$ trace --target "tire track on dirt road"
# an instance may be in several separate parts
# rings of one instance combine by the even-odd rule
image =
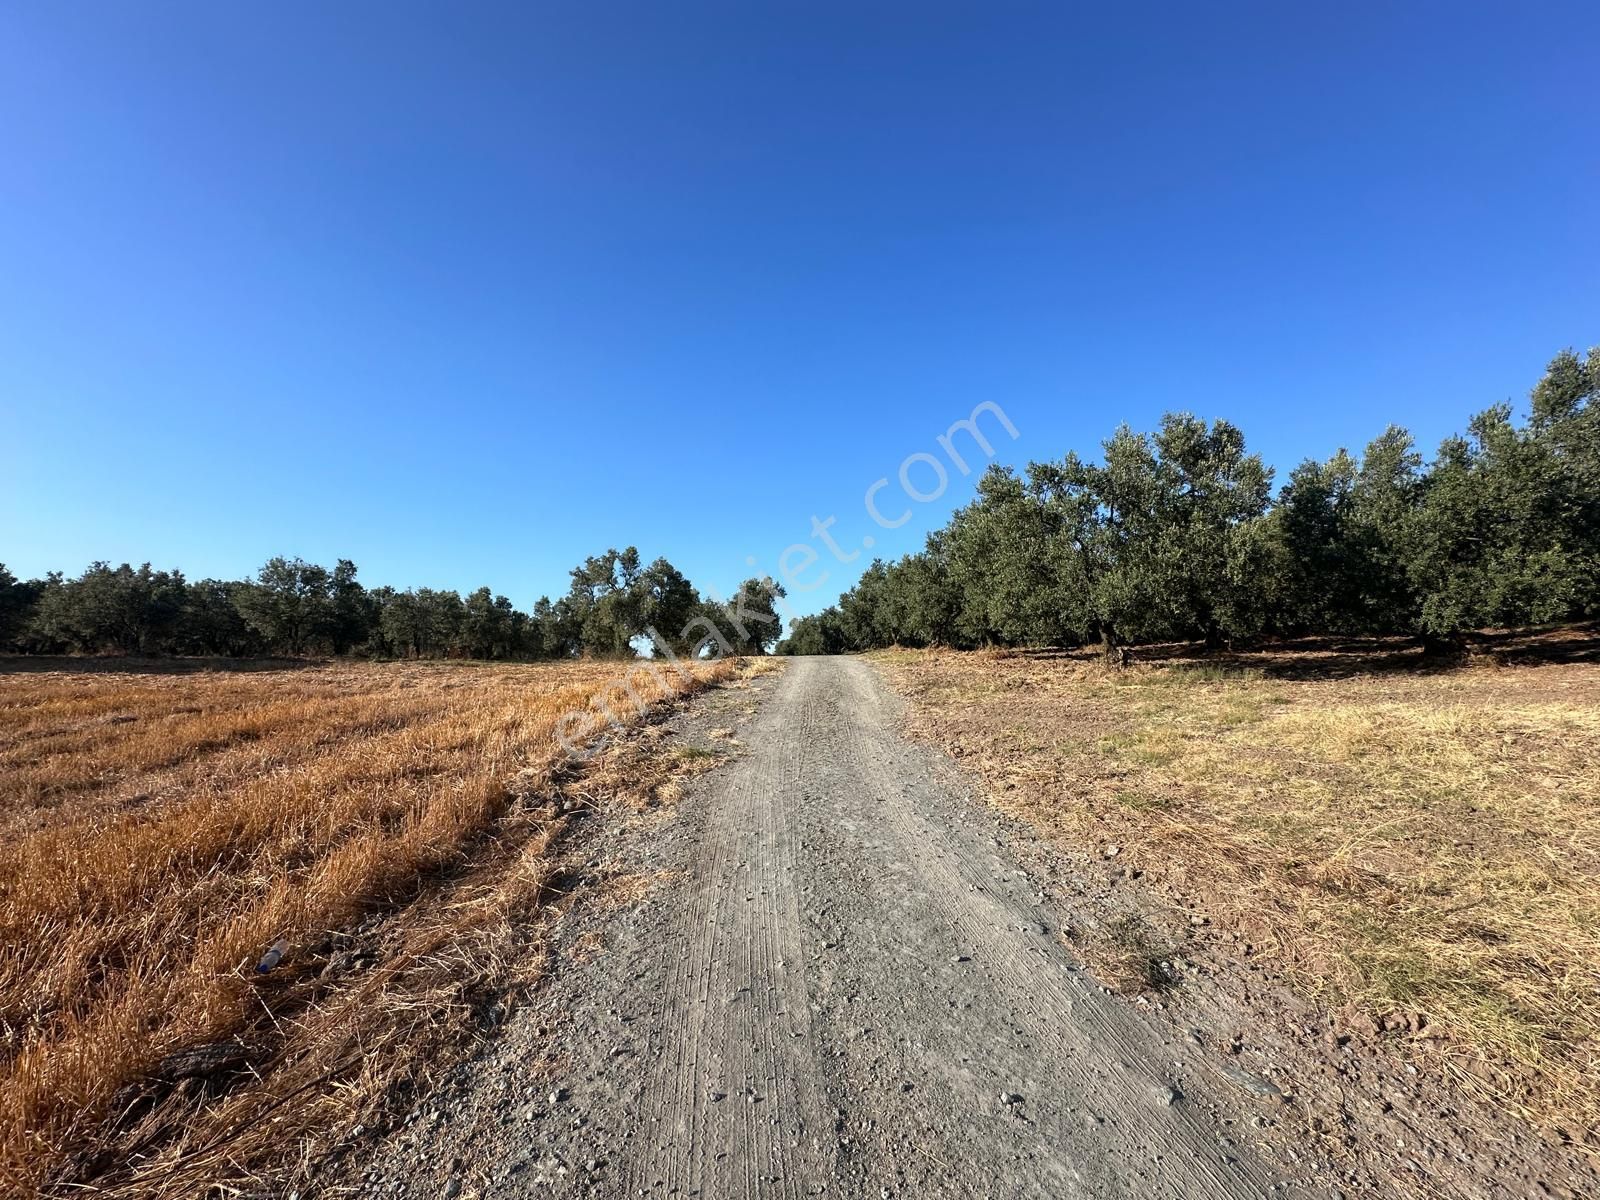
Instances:
[[[900,704],[863,659],[800,659],[742,691],[710,692],[663,731],[680,746],[739,745],[738,757],[693,781],[671,811],[594,830],[590,867],[605,874],[662,880],[643,901],[622,912],[578,919],[540,1000],[474,1069],[450,1109],[450,1139],[432,1149],[486,1197],[565,1196],[793,1200],[803,1197],[1015,1197],[1234,1200],[1335,1194],[1307,1148],[1276,1144],[1247,1094],[1199,1066],[1194,1049],[1161,1020],[1099,986],[1057,937],[1058,921],[1007,842],[1017,829],[971,797],[964,777],[938,752],[909,744],[897,731]]]
[[[688,951],[669,979],[650,1042],[654,1064],[645,1110],[665,1114],[647,1153],[627,1165],[628,1194],[770,1196],[784,1200],[800,1197],[832,1174],[831,1156],[821,1138],[826,1122],[804,980],[794,841],[787,822],[788,803],[803,778],[814,711],[802,693],[780,687],[751,736],[763,749],[732,766],[708,792],[699,852],[686,865]]]
[[[1231,1101],[1179,1065],[1183,1050],[1088,976],[1056,940],[1033,886],[1003,850],[954,818],[974,811],[897,732],[898,704],[862,659],[793,660],[747,734],[748,757],[706,780],[697,797],[704,820],[681,914],[689,948],[658,1013],[647,1106],[664,1114],[657,1137],[643,1143],[627,1174],[627,1194],[795,1197],[828,1189],[846,1194],[1260,1197],[1281,1189],[1285,1178],[1236,1133],[1246,1122],[1223,1123]]]

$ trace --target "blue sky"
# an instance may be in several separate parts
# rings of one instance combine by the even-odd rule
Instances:
[[[725,590],[833,516],[839,546],[903,554],[971,494],[964,477],[894,530],[876,528],[861,499],[906,460],[985,400],[1001,405],[1020,435],[994,443],[1004,462],[1092,449],[1120,421],[1148,428],[1169,408],[1231,418],[1280,470],[1403,423],[1430,445],[1488,403],[1522,398],[1554,351],[1600,341],[1600,130],[1592,63],[1600,19],[1594,5],[1258,5],[484,4],[71,5],[21,2],[0,12],[0,555],[21,576],[104,558],[238,577],[274,553],[355,558],[367,583],[496,588],[523,605],[565,589],[567,568],[611,544],[668,556],[698,583]],[[823,556],[795,610],[820,608],[866,563]]]

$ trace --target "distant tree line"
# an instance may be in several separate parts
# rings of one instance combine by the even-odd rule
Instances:
[[[767,654],[782,630],[775,606],[784,590],[770,580],[750,579],[724,604],[707,599],[664,557],[644,566],[635,547],[591,557],[571,572],[571,588],[563,597],[541,599],[526,613],[485,586],[463,597],[456,590],[364,588],[352,561],[341,560],[331,569],[295,558],[273,557],[251,580],[189,580],[180,572],[97,562],[70,580],[59,573],[21,583],[0,563],[0,649],[13,652],[249,657],[267,655],[359,655],[378,658],[562,659],[583,656],[628,658],[645,644],[676,655]]]
[[[1022,474],[996,465],[982,478],[976,498],[929,538],[924,550],[893,563],[875,562],[836,606],[793,623],[779,653],[835,653],[886,646],[1078,645],[1098,642],[1112,653],[1133,642],[1195,639],[1216,646],[1262,635],[1407,634],[1440,653],[1457,649],[1470,630],[1579,620],[1600,613],[1600,359],[1600,349],[1555,357],[1531,395],[1530,414],[1518,425],[1508,404],[1474,416],[1465,435],[1447,438],[1427,464],[1406,431],[1392,426],[1358,458],[1346,452],[1298,466],[1274,499],[1272,473],[1231,423],[1169,414],[1152,435],[1121,428],[1105,443],[1102,461],[1088,462],[1071,453],[1059,461],[1030,464]]]

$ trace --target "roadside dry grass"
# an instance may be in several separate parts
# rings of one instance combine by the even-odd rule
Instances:
[[[1500,640],[1495,653],[1464,669],[1426,674],[1395,645],[1304,646],[1204,660],[1163,651],[1124,671],[1107,669],[1089,654],[890,652],[880,656],[913,704],[914,731],[953,752],[988,782],[993,800],[1097,858],[1111,851],[1203,920],[1237,937],[1239,952],[1272,956],[1301,990],[1333,1007],[1351,1005],[1397,1035],[1425,1038],[1461,1082],[1594,1152],[1600,1113],[1600,670],[1593,633]]]
[[[606,711],[637,724],[635,701],[615,686],[627,667],[611,662],[536,665],[376,664],[190,674],[97,670],[0,674],[0,1188],[11,1194],[193,1195],[217,1179],[249,1180],[252,1164],[301,1152],[303,1136],[415,1082],[432,1052],[466,1027],[499,1020],[510,989],[539,971],[539,947],[529,941],[533,916],[554,891],[549,853],[582,798],[582,780],[557,741],[558,719],[572,710]],[[655,709],[711,684],[735,681],[745,665],[730,661],[630,676],[633,694]],[[277,944],[283,961],[263,974],[256,965]],[[670,778],[637,783],[642,804]],[[602,753],[587,770],[604,771],[613,757]]]

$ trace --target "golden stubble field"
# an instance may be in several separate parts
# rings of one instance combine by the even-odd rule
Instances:
[[[1158,889],[1278,964],[1303,992],[1331,1006],[1353,1006],[1423,1038],[1466,1088],[1529,1117],[1595,1153],[1600,1105],[1600,641],[1592,632],[1503,641],[1496,653],[1460,670],[1424,671],[1392,643],[1336,648],[1321,644],[1189,661],[1180,650],[1143,652],[1130,670],[1112,670],[1088,653],[890,651],[879,656],[910,700],[914,732],[948,749],[986,781],[993,801],[1093,857],[1112,852]]]
[[[538,970],[527,929],[547,887],[552,845],[568,819],[554,790],[571,769],[556,732],[564,713],[605,711],[637,722],[639,700],[654,709],[749,669],[737,659],[627,675],[632,695],[617,686],[630,667],[606,662],[521,665],[394,663],[187,671],[180,664],[53,670],[15,661],[0,676],[0,1185],[6,1192],[80,1194],[190,1194],[212,1177],[248,1178],[253,1161],[299,1153],[299,1137],[397,1086],[460,1023],[488,1018],[511,977]],[[274,946],[283,959],[266,973],[257,969]]]

